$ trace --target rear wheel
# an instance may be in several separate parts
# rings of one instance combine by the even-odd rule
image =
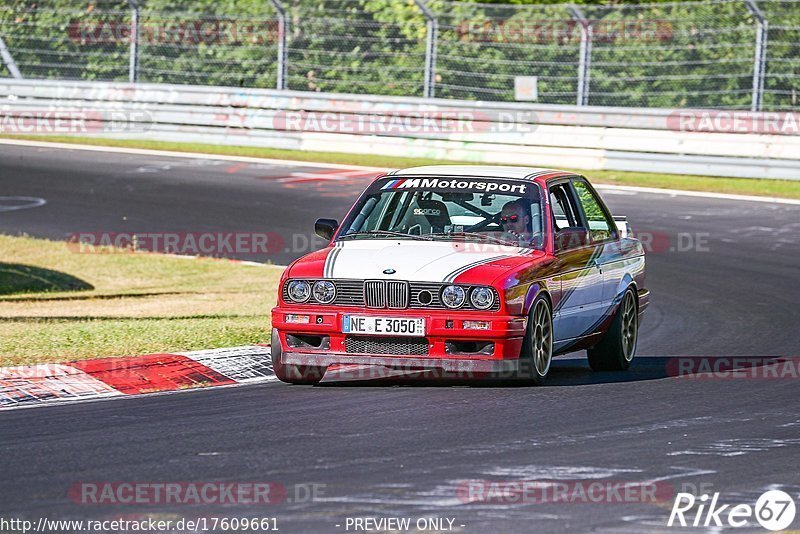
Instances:
[[[305,385],[318,383],[322,378],[326,369],[325,367],[309,366],[286,364],[282,363],[282,349],[277,330],[273,329],[272,333],[271,352],[271,356],[274,372],[277,378],[282,381],[293,384]]]
[[[551,365],[553,348],[553,330],[552,313],[548,299],[540,295],[534,302],[531,308],[526,332],[521,351],[517,377],[525,380],[533,385],[541,385],[545,382]]]
[[[590,367],[595,371],[606,371],[625,370],[629,368],[635,354],[638,337],[638,309],[635,295],[632,288],[628,288],[623,297],[615,317],[608,331],[600,343],[587,351]]]

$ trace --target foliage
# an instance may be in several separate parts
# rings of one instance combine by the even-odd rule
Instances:
[[[691,2],[608,3],[596,0],[573,1],[592,24],[593,33],[588,103],[593,105],[750,108],[756,23],[743,2],[722,0]],[[548,0],[508,0],[476,4],[446,0],[427,0],[438,21],[436,97],[512,101],[516,76],[537,76],[540,103],[568,104],[576,103],[581,27],[567,5]],[[426,19],[414,0],[282,0],[288,12],[288,88],[295,90],[414,96],[423,96]],[[138,81],[271,88],[276,84],[279,27],[277,12],[268,0],[141,0]],[[81,1],[77,0],[6,0],[0,8],[0,32],[25,77],[126,81],[129,75],[131,11],[126,0]],[[765,103],[768,109],[797,109],[800,84],[800,13],[795,2],[764,0],[757,2],[770,21]],[[0,76],[9,75],[3,64]]]

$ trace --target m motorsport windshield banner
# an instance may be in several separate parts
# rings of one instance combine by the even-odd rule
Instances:
[[[489,193],[500,193],[526,195],[532,184],[513,180],[494,179],[470,177],[445,178],[429,177],[409,177],[407,178],[389,178],[385,181],[378,181],[370,187],[369,193],[393,190],[418,190],[444,192],[466,192]]]

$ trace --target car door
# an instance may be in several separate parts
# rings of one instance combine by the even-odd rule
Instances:
[[[554,254],[557,259],[562,295],[554,310],[554,350],[558,351],[577,339],[592,332],[592,328],[601,316],[600,304],[602,299],[602,277],[600,269],[596,263],[596,247],[589,241],[588,228],[585,224],[575,191],[569,178],[548,183],[549,203],[555,243]]]
[[[625,272],[625,260],[620,249],[617,228],[609,211],[599,196],[589,183],[583,177],[577,177],[572,180],[584,221],[589,230],[590,243],[596,248],[595,261],[601,272],[602,282],[601,300],[602,306],[601,313],[609,312],[620,289]]]

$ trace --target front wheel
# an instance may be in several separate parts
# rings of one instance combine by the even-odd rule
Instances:
[[[544,383],[548,375],[552,359],[553,347],[553,328],[552,313],[549,302],[544,296],[540,295],[532,304],[525,336],[522,346],[517,377],[537,386]]]
[[[623,297],[615,317],[608,331],[600,342],[594,347],[587,351],[590,367],[595,371],[616,371],[628,369],[635,354],[638,337],[638,308],[633,288],[628,288]]]
[[[276,377],[280,380],[287,383],[302,385],[312,385],[318,383],[322,378],[326,370],[326,367],[296,365],[292,364],[284,364],[282,361],[282,349],[277,330],[272,329],[271,354],[273,369]]]

